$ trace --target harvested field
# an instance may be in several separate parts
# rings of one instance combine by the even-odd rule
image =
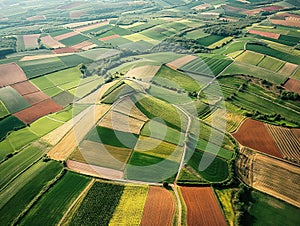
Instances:
[[[139,134],[144,124],[144,121],[141,121],[137,119],[133,118],[121,113],[113,111],[109,111],[105,116],[105,117],[101,119],[100,123],[98,124],[99,126],[108,128],[119,131],[131,133],[135,134]]]
[[[297,69],[298,65],[287,62],[278,72],[279,74],[283,74],[283,75],[288,77],[292,75],[295,70]]]
[[[117,34],[116,34],[114,35],[113,35],[105,37],[98,39],[101,41],[107,41],[111,40],[115,38],[119,38],[121,36]]]
[[[68,56],[73,54],[71,53],[64,53],[62,54],[47,54],[39,55],[29,56],[25,56],[21,59],[18,61],[21,62],[36,60],[40,60],[48,58],[53,58],[61,56]]]
[[[104,26],[109,24],[109,21],[103,21],[99,22],[92,24],[84,26],[77,28],[73,29],[80,32],[84,32],[85,31],[94,29],[100,27]]]
[[[36,15],[38,16],[34,16],[26,18],[26,20],[31,21],[42,20],[46,20],[46,17],[43,15]]]
[[[57,49],[56,49],[52,51],[52,52],[56,54],[71,53],[78,52],[78,50],[76,48],[72,47],[65,47]]]
[[[153,187],[150,187],[145,205],[141,223],[140,225],[142,226],[153,225],[172,225],[175,211],[175,202],[174,198],[170,192],[164,188],[151,186]]]
[[[99,45],[93,44],[91,44],[91,45],[83,47],[82,50],[86,51],[94,48],[98,46]]]
[[[89,164],[102,167],[114,169],[123,171],[125,168],[125,164],[127,163],[132,152],[132,150],[127,148],[122,148],[106,145],[96,142],[84,140],[76,150],[71,154],[70,159],[71,160]]]
[[[130,70],[126,73],[125,77],[129,77],[133,78],[133,77],[137,79],[142,79],[143,81],[150,82],[155,75],[156,75],[160,68],[160,66],[152,66],[148,65],[150,66],[143,66],[135,68]]]
[[[246,148],[242,148],[238,157],[237,162],[237,173],[239,177],[247,184],[253,187],[258,190],[278,198],[298,207],[300,207],[300,195],[299,197],[300,190],[299,186],[300,176],[300,169],[299,167],[284,161],[276,159],[270,156],[266,156],[253,151]]]
[[[277,146],[280,150],[282,154],[284,159],[291,160],[295,160],[299,162],[300,164],[300,142],[290,129],[271,125],[266,124],[266,127],[273,138]]]
[[[203,10],[211,6],[210,4],[206,3],[204,4],[202,4],[194,7],[191,9],[199,10]]]
[[[187,207],[187,225],[227,225],[225,219],[211,187],[180,187],[183,197]]]
[[[197,59],[197,57],[192,55],[189,55],[182,57],[171,62],[167,64],[167,66],[175,70],[178,70],[176,69],[180,68],[190,62],[196,59]]]
[[[289,78],[291,79],[288,79],[286,83],[284,85],[285,88],[290,91],[300,94],[300,81],[295,79]]]
[[[277,147],[274,141],[268,132],[264,124],[264,123],[250,119],[248,119],[244,121],[244,122],[238,130],[238,131],[233,134],[234,138],[238,140],[237,141],[243,145],[262,152],[276,157],[281,158],[283,157],[280,151]]]
[[[72,152],[78,145],[81,140],[82,140],[93,127],[98,120],[108,111],[109,107],[108,105],[97,105],[95,106],[91,106],[86,113],[81,119],[74,127],[74,128],[69,131],[60,141],[48,154],[48,156],[56,160],[65,160]]]
[[[83,41],[85,42],[82,42],[71,47],[77,49],[82,49],[89,46],[93,45],[94,44],[88,41]]]
[[[291,130],[298,140],[300,141],[300,129],[291,129]]]
[[[48,36],[41,37],[41,42],[46,46],[50,48],[60,48],[65,47],[65,45],[52,38],[49,34]]]
[[[26,76],[21,68],[15,63],[7,63],[9,64],[4,64],[0,65],[0,87],[1,87],[14,84],[20,82],[25,81],[27,80]]]
[[[278,39],[280,36],[280,34],[273,33],[269,32],[260,31],[256,30],[249,30],[249,33],[252,34],[258,35],[260,36],[274,39]]]
[[[15,89],[20,95],[26,95],[32,93],[34,93],[40,91],[34,84],[29,81],[25,81],[23,82],[17,83],[13,85],[10,86]]]
[[[131,117],[133,117],[141,121],[142,121],[146,122],[148,119],[135,105],[133,101],[132,101],[130,97],[127,97],[123,99],[113,108],[113,111],[116,111],[122,113]]]
[[[48,97],[46,94],[41,91],[37,91],[37,92],[27,94],[22,96],[30,105],[34,105],[46,100],[49,99],[49,95]]]
[[[72,170],[79,173],[92,176],[110,179],[116,180],[114,179],[123,179],[123,177],[124,173],[121,171],[105,168],[97,166],[89,165],[91,164],[82,163],[70,160],[67,160],[67,167]]]
[[[26,49],[31,49],[38,48],[39,46],[38,41],[38,37],[39,39],[40,34],[36,34],[32,35],[23,35],[23,39],[24,43]]]
[[[26,124],[30,124],[36,120],[48,114],[62,110],[62,107],[60,106],[50,99],[47,99],[43,101],[30,107],[16,113],[14,115]]]
[[[58,41],[66,39],[80,34],[79,32],[73,31],[71,32],[70,32],[56,36],[53,38]]]
[[[270,18],[271,23],[278,25],[288,26],[295,27],[300,27],[300,21],[298,20],[294,20],[290,17],[286,17],[288,18],[285,18],[285,20],[271,19]]]

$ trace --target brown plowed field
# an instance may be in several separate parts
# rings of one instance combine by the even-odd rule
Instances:
[[[81,32],[93,29],[104,26],[109,24],[109,21],[103,21],[96,23],[80,27],[75,29],[77,31]]]
[[[15,63],[7,63],[9,64],[4,64],[0,65],[0,87],[2,87],[27,80],[26,76],[20,67]]]
[[[68,38],[72,37],[79,34],[78,32],[73,31],[68,33],[60,35],[59,35],[55,37],[54,38],[58,41]]]
[[[29,81],[25,81],[23,82],[17,83],[13,85],[10,86],[16,90],[16,91],[20,93],[20,95],[24,95],[40,91],[38,88]]]
[[[176,70],[181,67],[190,62],[196,59],[198,57],[191,55],[187,55],[189,56],[185,56],[175,60],[167,64],[167,66],[175,70]]]
[[[14,114],[14,116],[15,116],[25,123],[28,124],[30,124],[36,120],[48,114],[59,111],[63,109],[60,105],[56,104],[53,100],[49,99],[46,100],[41,102],[37,104],[23,110]]]
[[[107,41],[115,38],[119,38],[120,36],[116,34],[114,35],[113,35],[105,37],[98,39],[101,41]]]
[[[277,147],[274,141],[268,132],[264,124],[264,123],[250,119],[246,119],[243,124],[242,124],[238,130],[238,131],[233,134],[234,138],[238,140],[237,141],[243,145],[270,155],[281,158],[283,157],[280,151]]]
[[[293,72],[297,69],[298,65],[287,62],[279,71],[279,72],[277,73],[282,74],[288,77],[291,76]]]
[[[53,53],[58,54],[67,53],[71,53],[78,52],[78,50],[76,48],[72,47],[63,47],[65,48],[61,48],[53,50],[52,51]]]
[[[167,190],[163,188],[159,187],[150,187],[149,190],[145,206],[141,223],[141,226],[146,226],[151,225],[156,226],[160,226],[172,225],[175,211],[175,203],[174,198],[171,193]]]
[[[180,189],[187,207],[187,225],[191,226],[196,225],[194,226],[205,225],[212,225],[216,226],[227,225],[224,216],[211,188],[209,187],[181,187]]]
[[[29,103],[31,104],[29,105],[34,105],[39,103],[48,99],[49,99],[51,98],[44,93],[40,91],[37,92],[24,95],[23,96],[24,99]]]
[[[194,7],[192,8],[196,10],[201,10],[205,9],[209,7],[211,7],[211,5],[207,3],[204,3],[206,4],[202,4]]]
[[[50,48],[56,48],[65,47],[65,45],[52,38],[49,34],[48,36],[41,37],[41,41],[42,43]]]
[[[34,35],[23,35],[23,37],[25,48],[29,48],[38,47],[38,37],[41,35],[37,34],[32,34]]]
[[[290,91],[300,94],[300,81],[295,79],[290,78],[284,85],[285,88]]]
[[[252,34],[253,34],[265,37],[274,39],[278,39],[280,36],[280,34],[273,33],[269,32],[265,32],[256,30],[249,30],[249,33]]]
[[[72,48],[78,49],[83,49],[81,48],[87,47],[92,45],[94,44],[88,41],[84,41],[80,43],[76,45],[72,46]]]
[[[292,17],[289,17],[285,18],[285,20],[271,19],[270,18],[271,23],[278,25],[289,26],[296,27],[300,27],[300,21],[295,19],[292,19]]]
[[[264,12],[265,11],[269,11],[267,12],[274,11],[275,11],[283,9],[284,8],[280,6],[276,6],[275,5],[271,6],[262,8]]]
[[[298,140],[300,141],[300,129],[291,129],[291,130]]]

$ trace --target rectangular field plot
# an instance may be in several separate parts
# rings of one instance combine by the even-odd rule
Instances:
[[[49,191],[45,194],[25,216],[20,223],[20,225],[31,225],[35,224],[44,225],[54,225],[58,223],[61,219],[68,208],[77,197],[80,193],[87,185],[90,179],[81,175],[71,172],[67,172]],[[49,214],[51,211],[51,215]]]
[[[97,126],[96,129],[91,130],[87,136],[88,140],[113,146],[117,147],[133,149],[137,141],[138,137],[137,135],[129,133],[127,133],[119,131],[115,131],[111,129]]]
[[[98,182],[95,182],[89,191],[73,217],[70,224],[73,225],[98,225],[100,221],[104,225],[108,225],[110,220],[112,217],[114,212],[118,205],[124,189],[124,186],[115,184]]]
[[[165,141],[173,144],[182,146],[183,144],[184,138],[184,134],[180,132],[157,121],[153,120],[151,120],[145,124],[141,132],[141,135],[157,139]]]
[[[0,101],[0,119],[10,114],[6,107],[3,103],[4,102]]]
[[[283,74],[283,75],[288,77],[289,75],[290,77],[297,68],[298,66],[299,65],[288,63],[289,62],[285,63],[283,67],[278,71],[279,74]]]
[[[13,84],[19,82],[24,81],[28,80],[27,79],[24,73],[20,67],[17,64],[13,63],[9,63],[7,64],[1,64],[0,67],[0,75],[1,79],[0,82],[0,86],[5,86]]]
[[[180,68],[190,62],[196,59],[197,59],[197,57],[192,55],[189,55],[182,57],[171,62],[167,64],[167,66],[175,70],[178,70],[176,69]]]
[[[30,107],[29,103],[19,94],[16,90],[9,86],[1,88],[0,89],[0,98],[1,102],[5,105],[6,109],[12,114],[13,114],[26,108]]]
[[[285,63],[285,62],[272,57],[266,57],[256,66],[262,67],[269,70],[276,72],[280,69],[282,68]]]
[[[0,121],[0,129],[1,127],[0,134],[0,140],[1,140],[7,136],[9,132],[20,129],[21,128],[25,127],[25,124],[17,118],[13,116],[9,116]]]
[[[21,82],[10,86],[13,88],[21,95],[24,95],[36,92],[40,91],[39,90],[36,86],[29,81],[23,81],[25,82]]]
[[[197,41],[199,44],[207,47],[213,44],[214,43],[219,41],[223,39],[224,37],[225,36],[211,35],[209,36],[208,36],[197,39]]]
[[[144,124],[144,122],[134,118],[132,118],[124,114],[113,111],[109,111],[105,116],[105,117],[101,119],[100,123],[98,124],[99,126],[108,128],[119,131],[130,133],[139,134]]]
[[[128,71],[125,76],[127,77],[141,79],[148,82],[154,77],[159,70],[160,68],[160,66],[156,66],[146,65],[148,66],[143,66],[134,68]]]
[[[113,215],[109,223],[109,225],[140,225],[142,218],[143,212],[147,197],[148,193],[148,188],[147,186],[143,186],[127,185],[124,189],[118,205],[115,210]]]
[[[187,75],[177,71],[165,66],[162,66],[158,72],[152,80],[152,82],[154,82],[157,84],[171,88],[173,88],[179,90],[185,90],[189,92],[193,92],[201,90],[197,82],[193,79]]]
[[[31,49],[39,48],[38,39],[40,35],[39,34],[36,34],[32,35],[23,35],[23,39],[25,47],[26,50]]]
[[[154,187],[154,186],[149,188],[149,190],[144,209],[141,224],[140,223],[141,226],[152,225],[171,225],[173,221],[175,210],[175,202],[174,198],[171,193],[166,189],[159,187]]]
[[[245,51],[245,52],[236,58],[236,60],[242,62],[254,65],[256,66],[259,62],[261,62],[264,57],[264,56],[265,55],[261,54],[255,52],[249,51]]]
[[[108,145],[104,145],[100,143],[86,140],[84,140],[76,150],[71,154],[70,159],[74,161],[78,161],[83,163],[87,163],[93,165],[108,168],[119,170],[124,170],[125,164],[127,163],[132,152],[132,149],[116,147]]]
[[[221,209],[218,203],[211,187],[179,187],[182,194],[187,207],[187,225],[218,225],[223,226],[227,225]]]
[[[44,136],[45,135],[58,127],[64,123],[56,120],[52,120],[52,119],[48,117],[44,117],[40,119],[31,124],[30,127],[31,131],[38,135],[40,137]]]

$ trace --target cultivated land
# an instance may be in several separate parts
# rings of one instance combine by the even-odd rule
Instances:
[[[0,179],[0,225],[230,225],[295,225],[299,222],[300,106],[300,58],[299,3],[294,0],[251,0],[247,1],[225,0],[212,1],[180,0],[111,1],[89,0],[79,2],[54,0],[50,1],[25,0],[21,1],[0,1]]]

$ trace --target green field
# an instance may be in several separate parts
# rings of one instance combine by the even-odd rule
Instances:
[[[219,49],[214,50],[213,53],[220,54],[228,54],[242,50],[244,50],[244,46],[246,42],[244,41],[233,41],[233,42]]]
[[[90,179],[84,176],[70,172],[68,171],[48,192],[44,195],[28,213],[20,223],[20,225],[56,225],[61,219],[63,215],[67,210],[68,208],[77,197],[80,193],[87,185]]]
[[[45,77],[51,81],[55,86],[62,84],[68,83],[76,81],[80,81],[82,75],[78,67],[73,67],[75,68],[72,68],[49,74],[45,76],[43,77]]]
[[[154,82],[162,86],[164,86],[169,88],[173,88],[179,90],[184,90],[188,92],[195,92],[200,90],[200,88],[197,82],[189,76],[174,70],[168,67],[164,66],[162,66],[158,72],[152,80]]]
[[[8,134],[8,133],[12,131],[17,130],[26,126],[24,123],[17,118],[13,116],[8,116],[0,121],[0,129],[1,127],[0,134],[0,141],[4,139]]]
[[[4,162],[0,165],[0,175],[1,179],[0,184],[0,190],[2,189],[10,183],[17,176],[25,170],[32,164],[35,162],[45,154],[46,150],[47,150],[45,146],[39,143],[30,146],[11,158]]]
[[[125,49],[134,51],[138,51],[142,52],[150,49],[153,47],[153,44],[150,43],[142,40],[141,41],[133,42],[128,43],[121,45],[120,46],[121,49]]]
[[[73,36],[59,41],[61,42],[61,43],[67,46],[72,46],[87,40],[89,39],[88,37],[81,34],[80,34]]]
[[[261,62],[264,58],[264,55],[263,55],[255,52],[249,51],[245,51],[244,53],[238,56],[235,60],[246,63],[253,65],[255,65],[255,66]]]
[[[132,87],[126,84],[124,84],[114,89],[113,91],[103,98],[102,98],[101,102],[108,104],[112,104],[118,99],[122,96],[123,96],[130,93],[134,93],[135,91]]]
[[[276,73],[253,65],[245,64],[241,62],[235,62],[227,68],[222,74],[225,75],[234,75],[239,74],[248,75],[269,81],[276,84],[282,84],[288,79],[284,76]]]
[[[98,48],[94,49],[93,49],[79,53],[79,55],[85,58],[87,58],[91,60],[96,61],[102,59],[104,59],[108,57],[113,56],[119,53],[119,51],[114,49]]]
[[[0,192],[0,221],[3,225],[7,225],[11,224],[14,219],[23,211],[32,200],[42,189],[45,186],[52,180],[56,177],[56,176],[62,169],[62,165],[58,162],[51,161],[47,163],[43,162],[39,162],[34,165],[12,182],[6,188]]]
[[[199,44],[207,47],[213,44],[214,43],[219,41],[223,39],[224,38],[225,38],[224,36],[212,35],[208,35],[210,36],[203,37],[199,39],[197,39],[197,41]]]
[[[188,32],[187,32],[185,36],[189,39],[199,39],[207,36],[210,35],[206,33],[201,30],[197,30],[199,29],[195,30],[192,31]]]
[[[52,58],[37,60],[28,61],[20,62],[18,63],[25,73],[28,79],[31,79],[42,75],[47,74],[67,68],[67,66],[57,57],[52,57]]]
[[[97,127],[90,131],[88,135],[87,134],[87,139],[92,141],[109,145],[117,147],[133,149],[136,143],[138,138],[136,134],[127,133],[106,128],[97,126]]]
[[[53,120],[50,118],[46,116],[42,118],[41,118],[34,122],[30,125],[30,130],[40,137],[44,136],[45,135],[58,127],[64,123],[59,121]]]
[[[283,52],[276,50],[267,46],[255,44],[250,44],[248,43],[246,47],[247,47],[247,49],[252,51],[268,55],[281,60],[290,62],[291,63],[298,64],[299,66],[300,62],[300,56],[296,56]]]
[[[112,29],[104,33],[97,37],[100,38],[111,36],[116,34],[122,36],[133,34],[134,33],[129,30],[130,29],[125,29],[120,27],[115,26],[117,27],[115,27]]]
[[[9,112],[1,100],[0,103],[0,119],[10,114],[9,113]]]
[[[140,134],[144,136],[150,137],[166,141],[167,142],[182,146],[183,144],[184,138],[184,134],[159,122],[154,119],[155,120],[148,121],[144,126]]]
[[[39,137],[31,131],[29,127],[27,127],[22,129],[21,129],[10,134],[7,138],[10,142],[16,151],[17,150],[18,150],[27,144],[28,144],[33,141],[38,139]]]
[[[64,56],[60,56],[59,59],[68,67],[74,67],[80,64],[87,64],[93,62],[93,60],[91,59],[86,58],[78,54],[74,54],[72,55]]]
[[[99,225],[99,222],[101,222],[101,225],[107,225],[112,217],[122,195],[124,187],[121,185],[106,183],[99,182],[95,182],[87,194],[85,198],[81,204],[79,208],[75,213],[70,225]]]
[[[280,70],[283,66],[285,63],[284,61],[278,60],[274,58],[270,57],[266,57],[256,66],[262,67],[269,70],[276,72]]]
[[[203,152],[197,151],[195,151],[188,163],[201,177],[209,182],[221,182],[227,179],[229,175],[227,162],[217,157],[215,157],[211,155],[211,158],[214,158],[210,165],[205,169],[203,171],[199,171],[199,165],[202,160],[204,155]],[[205,158],[203,161],[205,162]]]
[[[297,225],[300,219],[299,214],[300,212],[298,208],[280,200],[263,193],[256,191],[251,191],[251,200],[252,204],[251,204],[249,212],[252,218],[252,225],[272,225],[275,221],[277,225],[284,225],[288,226]]]
[[[106,41],[104,42],[110,44],[115,47],[117,46],[121,46],[122,45],[131,43],[131,41],[125,38],[121,37],[116,37],[118,38],[114,38]]]
[[[7,140],[9,139],[6,139],[0,142],[0,161],[4,160],[5,157],[9,154],[13,153],[14,149],[12,146],[12,144]]]
[[[10,113],[12,114],[22,110],[30,106],[29,104],[16,90],[9,86],[1,88],[0,89],[0,99]]]
[[[167,125],[180,131],[182,131],[186,130],[187,122],[187,121],[186,117],[182,115],[182,113],[173,106],[163,101],[162,101],[150,96],[146,96],[141,94],[138,94],[132,97],[134,102],[135,102],[137,107],[150,119],[158,117],[165,121]]]

